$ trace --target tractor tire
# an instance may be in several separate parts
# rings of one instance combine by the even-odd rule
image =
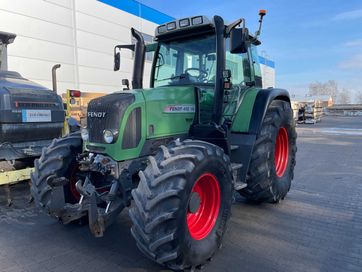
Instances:
[[[34,162],[35,171],[31,175],[31,193],[36,203],[37,204],[48,213],[49,213],[49,208],[51,204],[51,195],[52,187],[49,186],[47,182],[47,178],[52,175],[56,175],[56,177],[65,177],[71,181],[64,186],[64,192],[65,202],[71,204],[78,203],[80,196],[75,187],[76,178],[75,175],[78,165],[76,161],[76,155],[82,151],[82,140],[79,132],[69,134],[69,135],[63,138],[58,139],[54,139],[50,145],[42,150],[41,157]],[[57,215],[49,214],[53,216]]]
[[[232,181],[232,168],[228,157],[221,148],[206,142],[190,140],[172,142],[168,147],[162,146],[157,154],[149,157],[148,165],[145,170],[139,172],[140,181],[138,187],[131,192],[135,203],[129,212],[133,224],[131,232],[137,243],[138,248],[148,257],[154,261],[173,270],[193,269],[201,266],[208,262],[215,253],[221,246],[222,239],[226,229],[227,222],[230,216],[233,190]]]
[[[239,191],[241,195],[252,201],[259,202],[277,203],[284,198],[290,189],[292,180],[294,176],[294,169],[296,162],[296,150],[297,152],[296,141],[297,135],[292,110],[289,103],[281,100],[274,100],[269,106],[262,124],[261,130],[257,136],[255,145],[252,154],[248,172],[246,179],[247,187]]]

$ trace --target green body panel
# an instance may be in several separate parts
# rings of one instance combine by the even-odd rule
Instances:
[[[243,97],[243,98],[234,118],[231,130],[233,132],[248,132],[250,123],[255,100],[258,93],[260,89],[258,88],[252,88],[248,90],[247,90]]]
[[[117,161],[129,160],[140,157],[143,148],[145,144],[146,140],[178,135],[183,134],[187,135],[191,125],[195,116],[195,92],[193,86],[187,87],[179,87],[169,86],[149,89],[126,91],[135,95],[135,101],[127,109],[120,123],[120,128],[118,137],[115,143],[111,144],[93,143],[85,142],[84,146],[85,150],[87,145],[95,146],[105,148],[102,152]],[[233,96],[233,101],[229,101],[228,105],[233,105],[225,108],[225,113],[224,117],[233,119],[232,132],[248,132],[253,107],[259,88],[250,88]],[[122,149],[123,134],[129,116],[134,109],[140,107],[141,109],[141,140],[136,148],[126,149]],[[211,117],[213,101],[213,90],[208,88],[201,89],[200,100],[200,108],[201,122],[207,122]]]
[[[194,111],[195,99],[194,87],[161,87],[157,88],[149,89],[126,91],[135,95],[135,100],[133,104],[128,107],[120,123],[119,135],[115,143],[109,144],[84,142],[84,149],[87,150],[86,146],[89,145],[105,148],[102,153],[106,154],[116,161],[120,161],[132,159],[139,157],[147,139],[159,138],[181,134],[187,134],[192,123],[195,113]],[[123,133],[125,129],[128,118],[134,108],[141,107],[141,140],[136,148],[128,149],[122,149]],[[154,129],[149,129],[151,125]]]
[[[156,138],[181,134],[188,133],[190,126],[191,125],[195,115],[195,94],[194,87],[158,87],[160,88],[146,89],[143,92],[144,98],[146,102],[146,114],[147,134],[147,138]]]

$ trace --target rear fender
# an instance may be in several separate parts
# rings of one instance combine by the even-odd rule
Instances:
[[[230,141],[231,145],[236,145],[240,147],[231,154],[231,161],[234,163],[238,163],[242,164],[242,168],[240,169],[239,176],[240,181],[245,182],[247,174],[255,142],[258,134],[261,129],[262,123],[266,114],[268,108],[270,104],[273,100],[282,100],[290,103],[290,99],[288,91],[281,89],[270,88],[268,89],[262,89],[257,93],[253,107],[250,121],[249,125],[249,129],[248,133],[237,132],[231,133]]]
[[[252,112],[249,128],[249,134],[258,134],[261,128],[262,123],[266,114],[268,107],[273,100],[282,100],[288,102],[290,105],[290,97],[288,91],[284,89],[272,88],[266,89],[261,89],[258,93],[256,97]]]

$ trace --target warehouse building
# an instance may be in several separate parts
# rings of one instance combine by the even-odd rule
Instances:
[[[16,33],[17,37],[14,43],[8,46],[8,62],[9,70],[17,71],[27,78],[50,88],[51,84],[51,69],[54,64],[59,63],[63,66],[58,71],[58,89],[63,92],[67,89],[79,89],[83,91],[100,92],[110,92],[120,89],[121,79],[126,78],[131,79],[133,60],[132,52],[125,50],[121,51],[121,69],[118,73],[113,71],[113,49],[116,44],[132,44],[130,29],[134,27],[143,33],[146,42],[152,41],[155,27],[174,18],[159,11],[133,0],[30,0],[26,1],[18,0],[3,0],[0,10],[0,31]],[[274,63],[260,56],[261,67],[264,77],[263,82],[266,88],[275,86]],[[144,86],[148,86],[150,74],[151,58],[147,58],[145,66]]]
[[[259,60],[261,69],[262,77],[262,83],[264,88],[275,87],[276,87],[275,78],[275,63],[269,59],[263,56],[259,56]]]

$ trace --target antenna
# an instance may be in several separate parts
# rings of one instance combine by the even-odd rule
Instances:
[[[255,39],[258,39],[259,34],[260,36],[262,24],[263,20],[263,17],[266,15],[267,11],[265,10],[260,10],[259,13],[260,18],[259,19],[259,27],[255,34]]]

